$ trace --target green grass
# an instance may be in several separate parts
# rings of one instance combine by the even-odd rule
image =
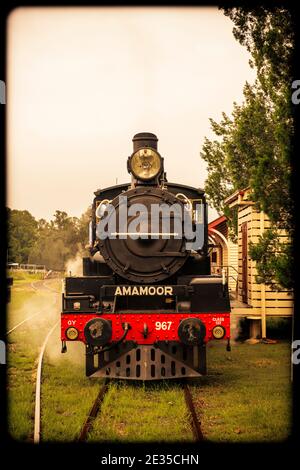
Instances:
[[[41,425],[43,441],[58,442],[71,442],[78,438],[81,428],[90,409],[92,404],[96,397],[101,383],[100,379],[88,379],[85,375],[85,349],[83,344],[79,343],[68,343],[68,352],[65,354],[60,354],[60,345],[56,334],[51,339],[47,350],[52,353],[46,355],[43,371],[42,396],[42,421]]]
[[[239,344],[233,345],[231,353],[226,352],[224,344],[218,343],[210,343],[208,354],[209,374],[201,379],[198,385],[192,388],[193,395],[202,424],[205,439],[218,442],[282,441],[289,437],[291,430],[291,422],[292,404],[290,374],[290,345],[287,341],[274,344]]]
[[[25,283],[31,282],[44,279],[44,273],[42,272],[37,272],[35,273],[27,271],[21,270],[7,270],[7,277],[12,277],[14,285],[19,285]]]
[[[31,321],[26,322],[10,334],[7,338],[8,358],[7,356],[8,378],[8,431],[14,439],[25,441],[31,441],[33,436],[33,427],[36,371],[39,350],[50,327],[54,324],[58,317],[58,305],[53,305],[54,295],[50,292],[34,291],[29,287],[20,289],[13,287],[11,302],[8,307],[8,314],[7,328],[10,329],[30,315],[38,311],[41,311],[40,315],[35,316]]]
[[[25,314],[24,309],[24,304],[25,302],[37,297],[37,296],[36,292],[27,288],[27,289],[24,288],[20,290],[15,288],[12,288],[11,300],[8,306],[8,316],[7,320],[9,321],[12,320],[16,320],[16,318],[22,309],[21,313]]]
[[[220,342],[210,343],[208,347],[208,375],[194,382],[191,388],[197,412],[202,424],[202,430],[206,440],[217,442],[251,442],[282,441],[288,438],[291,430],[291,417],[290,344],[286,341],[275,344],[234,344],[230,353],[225,351],[225,344]],[[99,418],[95,421],[93,430],[89,437],[90,441],[135,442],[187,442],[193,440],[190,428],[182,390],[170,381],[159,386],[153,385],[142,386],[131,383],[113,384],[105,398]]]
[[[113,383],[110,387],[104,400],[99,418],[95,422],[92,431],[88,437],[88,441],[99,442],[182,442],[193,442],[193,437],[189,422],[189,418],[181,386],[165,382],[159,385],[151,384],[144,386],[140,383]]]

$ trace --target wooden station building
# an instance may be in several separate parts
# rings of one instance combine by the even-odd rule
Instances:
[[[231,299],[232,324],[235,326],[240,318],[246,318],[250,321],[250,336],[255,337],[267,338],[266,323],[268,317],[293,317],[293,292],[283,289],[277,291],[264,284],[258,284],[256,280],[256,262],[249,257],[249,242],[257,243],[260,235],[270,228],[270,220],[264,212],[257,210],[255,203],[251,199],[251,192],[248,188],[241,191],[236,191],[224,201],[229,208],[238,207],[238,242],[231,241],[228,232],[227,220],[224,215],[209,223],[209,240],[213,247],[211,253],[211,260],[212,272],[219,273],[225,268],[227,273]],[[287,234],[282,230],[281,235],[283,242],[288,240]]]

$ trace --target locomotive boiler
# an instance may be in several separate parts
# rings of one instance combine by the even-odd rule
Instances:
[[[133,138],[133,152],[127,160],[127,169],[131,176],[129,183],[96,190],[92,208],[92,218],[89,228],[89,244],[90,256],[83,258],[83,277],[65,277],[62,299],[61,330],[62,352],[66,351],[67,341],[80,341],[85,344],[86,376],[147,380],[198,377],[206,373],[206,343],[212,339],[225,340],[230,349],[230,307],[227,280],[225,276],[211,275],[208,238],[207,205],[203,190],[181,184],[168,182],[164,168],[164,160],[157,150],[157,137],[151,133],[138,133]]]

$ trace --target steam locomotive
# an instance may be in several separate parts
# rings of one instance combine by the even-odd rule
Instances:
[[[138,133],[133,138],[133,152],[127,160],[127,167],[132,182],[96,190],[92,208],[92,218],[89,228],[89,246],[90,256],[83,258],[83,277],[65,277],[62,299],[61,330],[62,352],[67,350],[67,341],[81,341],[86,345],[86,376],[146,380],[198,377],[206,373],[206,344],[210,339],[227,340],[227,349],[230,349],[230,306],[227,280],[224,275],[211,275],[208,238],[207,207],[204,190],[167,181],[163,159],[157,149],[157,136],[151,133]]]

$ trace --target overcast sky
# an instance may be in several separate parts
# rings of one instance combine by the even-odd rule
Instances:
[[[127,157],[132,153],[132,136],[138,132],[153,132],[159,137],[158,148],[164,159],[168,180],[203,188],[207,176],[206,165],[199,155],[205,136],[212,137],[209,118],[220,120],[222,111],[231,113],[233,101],[242,102],[242,89],[246,80],[253,84],[255,73],[249,66],[249,54],[234,38],[232,33],[233,23],[215,7],[179,8],[115,8],[109,8],[17,8],[8,18],[8,74],[7,78],[8,146],[7,150],[8,184],[7,206],[16,209],[27,209],[37,218],[51,219],[56,209],[65,210],[69,215],[80,216],[92,201],[95,189],[129,181],[126,166]],[[210,210],[210,220],[217,216],[216,211]]]

